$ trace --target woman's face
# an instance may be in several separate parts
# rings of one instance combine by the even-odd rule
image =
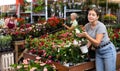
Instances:
[[[15,17],[11,17],[12,20],[15,20]]]
[[[70,16],[72,21],[73,20],[75,19],[75,16],[73,15]]]
[[[91,24],[92,23],[98,20],[99,16],[97,14],[94,10],[90,10],[88,14],[88,20]]]

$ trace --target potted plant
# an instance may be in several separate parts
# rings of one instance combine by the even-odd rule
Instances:
[[[10,35],[6,35],[5,37],[5,35],[1,35],[0,38],[0,51],[2,52],[6,51],[10,51],[12,48],[11,47],[12,37]]]

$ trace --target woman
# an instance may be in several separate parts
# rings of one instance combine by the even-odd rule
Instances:
[[[16,15],[12,15],[10,18],[6,18],[5,21],[5,28],[13,29],[16,28],[17,20],[16,21],[17,16]]]
[[[88,39],[88,43],[87,46],[90,47],[91,45],[95,45],[93,46],[97,49],[95,50],[96,52],[96,57],[95,55],[96,61],[96,71],[116,71],[116,52],[115,47],[111,41],[110,43],[110,40],[108,36],[107,30],[105,26],[102,22],[98,21],[99,17],[99,10],[97,8],[93,8],[89,10],[88,15],[88,19],[89,23],[85,25],[85,32],[77,34],[78,37],[86,37]]]
[[[67,28],[69,30],[74,30],[78,24],[77,20],[76,22],[77,14],[75,13],[71,13],[70,17],[71,19],[71,23],[70,21],[71,26],[72,27],[70,27],[65,24],[62,25]]]

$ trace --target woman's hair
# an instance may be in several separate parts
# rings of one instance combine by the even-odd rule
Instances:
[[[78,17],[76,13],[71,13],[71,15],[73,15],[76,19]]]
[[[17,16],[18,15],[14,14],[10,17],[14,17],[17,18]]]
[[[101,13],[99,8],[95,7],[91,8],[88,10],[90,11],[92,10],[96,12],[97,16],[100,16],[100,12]]]

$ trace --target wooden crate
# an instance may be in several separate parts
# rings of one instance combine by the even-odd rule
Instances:
[[[82,71],[91,69],[95,68],[95,66],[94,61],[90,62],[85,62],[80,64],[80,65],[68,67],[62,65],[55,62],[52,63],[56,66],[57,70],[58,71]],[[24,53],[23,56],[25,59],[28,58],[29,58],[33,60],[35,60],[36,56],[28,53]]]
[[[69,71],[83,71],[90,70],[95,68],[95,62],[93,61],[89,62],[85,62],[80,64],[80,65],[69,67]]]
[[[118,68],[119,70],[120,71],[120,51],[119,53],[118,51],[117,56],[116,66],[117,70]]]

